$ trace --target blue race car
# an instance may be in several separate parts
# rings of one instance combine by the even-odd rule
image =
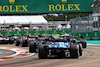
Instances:
[[[47,43],[45,44],[39,45],[38,53],[38,57],[41,59],[45,59],[49,57],[56,57],[61,58],[65,57],[78,58],[80,56],[82,56],[82,44],[80,43],[74,43],[69,40],[70,39],[67,40],[62,37],[58,37],[60,38],[52,41],[47,41]]]
[[[75,45],[77,43],[81,43],[83,48],[86,48],[87,46],[86,40],[82,38],[84,37],[80,36],[73,36],[66,34],[68,35],[61,35],[58,37],[63,37],[65,39],[63,40],[68,40],[74,43]],[[78,40],[77,42],[77,38],[80,38],[79,42]]]

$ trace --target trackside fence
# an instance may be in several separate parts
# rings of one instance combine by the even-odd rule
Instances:
[[[92,16],[80,17],[74,18],[70,20],[71,24],[71,34],[74,36],[83,36],[84,39],[91,40],[100,40],[100,17],[98,16],[94,16],[90,15]]]

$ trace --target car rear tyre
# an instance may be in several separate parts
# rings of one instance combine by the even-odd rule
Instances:
[[[22,47],[27,47],[27,40],[23,40]]]
[[[20,44],[20,40],[16,40],[16,46],[19,46]]]
[[[14,43],[14,39],[12,38],[10,39],[9,40],[9,44],[13,44]]]
[[[82,55],[82,45],[83,44],[79,43],[79,51],[81,57]]]
[[[44,44],[40,45],[39,44],[39,48],[38,55],[39,59],[46,59],[47,57],[47,46]]]
[[[33,52],[31,53],[36,52],[37,46],[36,48],[36,43],[34,43],[33,41],[29,43],[29,52]]]
[[[75,44],[73,44],[72,46],[71,44],[70,53],[70,57],[73,58],[78,58],[79,56],[79,45]]]
[[[84,48],[88,47],[87,46],[86,40],[82,39],[79,41],[82,43],[82,47]]]

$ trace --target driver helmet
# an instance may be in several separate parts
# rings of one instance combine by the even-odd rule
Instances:
[[[57,38],[60,40],[61,40],[65,39],[62,37]]]

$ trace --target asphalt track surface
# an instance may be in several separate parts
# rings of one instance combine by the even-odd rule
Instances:
[[[2,54],[0,54],[0,58],[5,57],[3,56],[8,56],[12,54],[15,54],[15,52],[13,51],[2,49],[0,49],[1,52],[2,50]]]
[[[100,45],[88,45],[86,49],[83,49],[83,56],[82,56],[77,59],[66,58],[58,59],[54,58],[48,59],[40,59],[38,58],[38,54],[37,53],[34,55],[30,57],[24,58],[10,59],[11,60],[0,61],[0,67],[100,67]],[[5,47],[19,48],[30,49],[27,47],[17,47],[13,44],[14,45],[7,45],[3,44],[5,45],[0,45],[0,47],[4,47],[7,46]]]

